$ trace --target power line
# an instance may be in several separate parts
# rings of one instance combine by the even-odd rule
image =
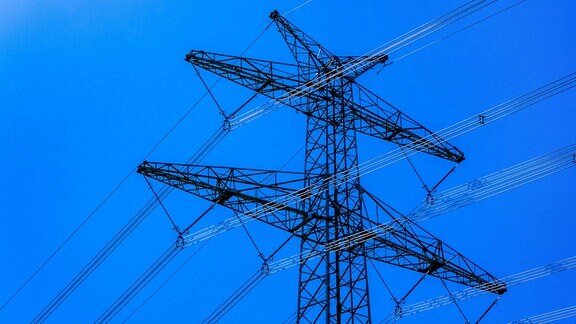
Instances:
[[[42,323],[88,278],[96,268],[100,266],[105,259],[132,233],[134,229],[144,221],[149,214],[153,211],[156,206],[156,201],[153,197],[145,205],[92,259],[88,263],[41,311],[33,320],[34,323]],[[164,190],[160,192],[161,198],[168,190]]]
[[[497,286],[503,283],[510,287],[528,282],[552,275],[557,273],[576,268],[576,255],[556,262],[511,275],[486,284],[486,287]],[[416,303],[403,307],[399,317],[404,317],[451,304],[453,299],[458,301],[462,301],[468,299],[488,293],[491,289],[483,290],[477,288],[471,287],[452,294],[453,298],[446,296],[441,296]]]
[[[76,234],[108,200],[125,182],[132,174],[134,170],[132,170],[105,198],[82,222],[35,271],[16,291],[0,308],[0,311],[10,303],[19,293],[53,258]],[[142,160],[146,160],[159,146],[183,121],[192,111],[209,93],[207,90],[201,97],[169,130],[145,156]],[[412,31],[416,33],[427,25],[431,24],[433,22],[437,23],[439,19],[435,19]],[[291,13],[312,1],[312,0],[304,2],[298,6],[287,12],[287,14]],[[248,47],[243,53],[244,53],[261,37],[262,32]],[[387,43],[380,47],[389,46],[384,49],[393,49],[396,45],[392,45]],[[456,16],[441,16],[449,20],[447,20],[442,23],[448,23],[446,22]],[[471,1],[467,4],[472,4],[476,1]],[[473,8],[479,4],[477,4],[471,7]],[[401,36],[394,40],[399,40]],[[402,36],[407,36],[410,34],[406,34]],[[210,90],[215,84],[209,88]],[[481,3],[486,1],[480,1]],[[413,38],[414,36],[409,37]]]
[[[358,167],[353,168],[352,170],[353,176],[349,176],[347,172],[351,170],[344,170],[343,175],[341,174],[336,173],[334,177],[330,178],[328,182],[327,180],[328,185],[332,185],[334,186],[339,180],[341,184],[342,183],[350,181],[351,179],[355,179],[361,175],[359,174],[364,174],[375,171],[376,170],[382,167],[382,165],[378,165],[374,166],[374,164],[371,169],[363,167],[362,165],[363,169],[357,166],[357,160],[355,160],[351,163]],[[415,150],[424,150],[424,148],[428,148],[428,150],[429,150],[434,147],[442,144],[443,143],[446,145],[443,139],[439,138],[438,134],[432,134],[432,139],[440,144],[432,144],[432,142],[428,141],[420,143],[418,143],[422,146],[417,146],[414,144],[404,144],[408,147],[413,146],[411,147]],[[265,213],[266,213],[266,208],[257,208],[250,211],[250,213],[253,214],[249,216],[253,216],[256,215],[258,216],[252,218],[257,218],[261,215]],[[182,177],[183,178],[178,178],[178,176],[176,176],[171,180],[177,179],[181,180],[181,182],[172,184],[173,186],[181,188],[186,181],[186,178]],[[326,181],[319,186],[313,187],[317,192],[314,193],[315,195],[321,192],[326,189],[327,185],[326,186]],[[473,123],[473,125],[478,124],[484,125],[486,122],[486,116],[483,115],[479,116],[478,120]],[[229,195],[228,197],[225,197],[224,193],[217,190],[216,191],[219,195],[220,193],[224,200],[225,199],[229,199],[229,196],[234,196],[234,193],[225,191],[227,192],[224,192]],[[322,245],[328,243],[330,243],[328,238],[324,241],[325,240],[321,239],[319,241],[324,243],[315,244],[317,245],[315,246]],[[213,55],[215,56],[205,59],[212,62],[217,62],[216,55]],[[293,194],[291,194],[286,197],[281,198],[280,202],[282,203],[286,202],[287,203],[290,201],[286,198],[290,196]],[[274,13],[270,16],[274,19],[278,19],[278,15],[277,12],[272,12]],[[187,60],[194,64],[193,59],[193,54],[189,54],[190,56]],[[180,168],[173,165],[168,164],[164,164],[166,165],[173,169],[180,169]],[[301,49],[298,46],[296,50],[292,49],[295,54],[293,55],[298,56],[301,55],[295,51],[299,50]],[[513,106],[516,108],[522,106],[522,103],[515,103]],[[500,286],[499,290],[496,291],[501,294],[502,292],[506,290]],[[290,91],[289,93],[289,97],[293,97],[295,91]],[[316,295],[312,296],[307,300],[311,300],[316,301],[315,296]],[[309,50],[310,53],[309,57],[313,57],[314,51]],[[330,139],[335,137],[333,134],[337,133],[333,131],[332,135],[328,135]],[[284,89],[296,89],[296,87],[290,87],[288,86]],[[272,74],[268,75],[269,74],[263,73],[270,78],[274,77],[273,76]],[[141,173],[145,174],[145,170],[146,166],[142,166],[143,172]],[[301,261],[306,264],[307,260],[305,257],[304,260],[301,258],[299,259],[304,261]],[[376,107],[378,103],[382,102],[383,101],[379,99],[377,99],[377,103],[375,105]],[[318,51],[319,53],[324,50],[320,46]],[[264,80],[264,86],[261,87],[264,87],[269,83]],[[316,163],[318,160],[317,158],[316,160],[312,160],[312,164]],[[241,218],[237,221],[242,225],[243,225]],[[301,82],[302,85],[304,85],[308,86],[308,81],[307,83]],[[319,129],[322,129],[323,125],[323,124],[320,123]],[[307,200],[305,201],[309,201],[310,194],[307,195]],[[312,69],[311,65],[306,66],[311,70],[313,70]],[[325,73],[327,74],[321,76],[329,76],[331,74],[329,73]],[[329,316],[330,312],[329,308],[326,315]],[[237,75],[233,73],[230,74],[234,76],[235,77],[237,77]],[[367,294],[367,287],[364,291],[365,294]],[[327,107],[326,109],[326,114],[328,114],[327,111],[329,111]],[[359,186],[355,186],[352,188],[359,188]],[[326,197],[330,197],[328,192]],[[316,248],[310,248],[310,250],[314,250]],[[476,268],[476,265],[472,264],[473,267]],[[318,280],[316,276],[313,280]],[[326,289],[330,289],[329,284]],[[326,299],[330,299],[329,295],[328,297],[327,295]],[[194,182],[190,183],[190,184],[194,185],[195,183]],[[306,239],[302,240],[305,244]],[[334,74],[336,75],[340,72],[336,72]],[[342,170],[345,168],[341,168],[337,170]],[[359,227],[359,230],[362,230],[362,227]],[[312,273],[315,273],[315,270],[312,270]],[[329,65],[331,61],[330,61],[326,64]],[[324,66],[323,62],[319,62]],[[219,181],[222,179],[218,178],[217,180]],[[297,57],[297,61],[300,62],[300,61]],[[222,68],[223,72],[226,69]],[[310,187],[308,187],[307,190],[310,190]],[[330,254],[326,253],[327,257]],[[260,114],[258,111],[256,115]],[[464,158],[462,157],[462,159],[457,160],[460,161]],[[336,177],[338,176],[342,176],[340,178]],[[363,192],[357,191],[361,194]],[[195,167],[193,166],[186,166],[189,167]],[[318,169],[324,170],[319,167]],[[330,70],[328,67],[326,70]],[[336,93],[335,89],[333,93]],[[308,156],[308,150],[307,152],[307,158]],[[358,196],[354,196],[355,199]],[[335,205],[338,202],[334,202]],[[326,237],[330,237],[327,234]],[[340,235],[336,235],[337,238]],[[312,293],[315,290],[311,290]],[[321,75],[321,73],[316,74]],[[285,40],[288,42],[288,39]],[[283,209],[281,208],[276,208],[279,209]],[[334,56],[330,56],[328,57],[332,57]],[[270,67],[271,69],[272,71],[272,67]],[[257,79],[259,78],[255,78],[253,79]],[[257,89],[261,89],[263,88],[259,88]],[[284,91],[288,92],[288,90]],[[418,140],[414,140],[415,142]],[[318,251],[314,251],[312,252],[316,252]],[[321,61],[320,58],[319,61]],[[242,66],[239,67],[242,68]],[[218,68],[215,69],[218,70]],[[239,77],[242,78],[242,76]],[[342,133],[345,134],[345,132]],[[310,181],[307,182],[310,183]],[[213,199],[212,196],[211,199]],[[328,204],[327,207],[329,207]],[[446,265],[443,266],[446,267]],[[301,313],[298,314],[301,315]],[[240,61],[243,62],[245,61]],[[313,79],[315,78],[314,76]],[[252,81],[254,80],[249,80]],[[258,91],[260,90],[255,90]],[[539,99],[542,100],[544,99]],[[150,168],[153,169],[155,168]],[[186,171],[181,171],[184,172]],[[191,174],[193,173],[188,173]],[[196,175],[191,175],[194,176]],[[300,201],[302,200],[301,198]],[[288,220],[291,221],[293,220]],[[325,251],[320,251],[323,252]],[[302,275],[302,270],[301,273]],[[368,316],[369,318],[369,313]]]
[[[133,316],[151,299],[175,276],[178,272],[204,248],[208,244],[209,240],[203,242],[197,250],[193,253],[167,278],[141,303],[122,321],[125,323]]]
[[[355,154],[356,146],[354,118],[346,118],[346,108],[354,114],[356,109],[360,121],[362,108],[354,108],[354,102],[361,107],[371,99],[374,107],[384,107],[379,105],[383,100],[371,97],[369,91],[361,92],[370,98],[336,106],[322,96],[322,90],[317,89],[312,92],[318,97],[303,97],[303,103],[311,104],[328,101],[325,105],[319,103],[314,109],[296,108],[308,115],[307,143],[311,145],[306,152],[305,182],[319,188],[319,192],[325,190],[325,199],[320,202],[304,191],[300,198],[294,197],[292,190],[279,189],[279,194],[271,197],[275,205],[280,205],[280,210],[289,202],[288,197],[309,204],[310,209],[298,211],[306,219],[307,211],[310,219],[321,218],[308,224],[304,221],[296,226],[303,229],[302,251],[321,252],[322,247],[336,237],[363,230],[364,218],[355,215],[356,208],[361,209],[361,189],[356,179],[365,171],[360,168]],[[305,77],[299,75],[295,85],[283,84],[279,80],[288,80],[296,75],[280,75],[276,79],[272,63],[266,61],[241,59],[229,56],[192,50],[186,58],[190,63],[202,66],[210,71],[223,74],[229,79],[257,92],[264,92],[264,88],[271,84],[271,92],[277,85],[279,90],[292,96],[311,83],[307,79],[342,78],[342,72],[331,69],[331,64],[342,66],[336,57],[273,11],[270,16],[274,20],[296,59],[299,71],[304,70]],[[307,309],[314,308],[315,312],[308,320],[315,321],[325,312],[327,318],[334,316],[340,321],[341,313],[354,317],[370,319],[367,289],[365,256],[358,247],[350,247],[342,259],[343,270],[355,278],[350,281],[340,281],[339,254],[332,260],[329,253],[325,253],[326,257],[309,264],[309,258],[301,258],[298,318],[305,317]],[[167,173],[163,175],[163,167],[156,167],[148,163],[142,165],[140,173],[159,179],[169,179],[165,183],[213,201],[221,199],[221,204],[236,210],[232,204],[240,204],[253,215],[264,215],[268,209],[260,207],[273,205],[265,198],[262,202],[248,193],[244,199],[242,191],[234,186],[235,182],[242,183],[248,175],[236,177],[231,174],[222,175],[211,167],[200,167],[214,176],[192,173],[194,166],[163,163]],[[427,141],[418,146],[410,143],[420,141],[422,128],[426,137],[430,132],[409,117],[403,117],[399,111],[392,113],[382,108],[383,115],[398,120],[390,121],[384,118],[380,125],[394,135],[380,136],[385,140],[393,141],[397,133],[410,139],[398,143],[458,162],[464,160],[461,152],[438,137],[432,137],[438,144]],[[347,97],[342,88],[330,84],[324,89],[334,97],[334,102],[346,101]],[[343,296],[344,300],[340,300],[340,284],[360,295],[359,299]],[[336,285],[335,297],[331,297],[333,284],[330,278],[331,267],[335,267]],[[257,67],[244,71],[243,63],[253,65],[263,64],[264,69],[270,68],[270,72],[264,72]],[[265,186],[256,180],[247,180],[257,190]],[[207,190],[206,194],[187,190],[188,186]],[[322,279],[324,270],[316,271],[322,262],[326,264],[326,279]],[[333,298],[338,306],[335,313],[331,313],[330,304]],[[314,176],[314,171],[324,176],[320,186]],[[318,297],[317,292],[325,286],[326,297]],[[210,177],[217,185],[204,181],[203,177]],[[363,259],[363,264],[352,265],[355,259]],[[474,274],[466,278],[478,278],[478,283],[485,282]],[[293,219],[289,219],[289,232],[293,232],[292,225]],[[224,203],[231,198],[238,199],[242,201],[233,200],[229,205]],[[384,117],[369,110],[377,119]],[[227,189],[227,177],[233,185]],[[355,72],[355,76],[361,75],[366,70]],[[336,210],[336,216],[330,213],[331,207]],[[357,292],[354,287],[357,283],[361,286]],[[461,270],[466,274],[477,271]],[[276,100],[275,93],[267,95]],[[409,130],[419,130],[413,135]],[[230,60],[239,60],[232,63],[225,63]],[[279,203],[277,197],[284,194]],[[312,282],[311,288],[303,288]],[[340,228],[339,219],[345,227]],[[336,175],[343,174],[340,180]],[[240,218],[236,223],[243,224]],[[373,62],[384,60],[376,58]],[[250,73],[258,75],[251,78]],[[355,84],[350,77],[351,86]],[[264,220],[272,225],[276,223]],[[320,226],[325,220],[326,226]],[[319,208],[316,215],[314,208]],[[254,205],[253,200],[260,201]],[[324,300],[328,305],[322,306]]]
[[[323,86],[333,79],[339,77],[345,76],[353,72],[356,68],[371,65],[375,58],[382,55],[389,55],[404,47],[409,45],[422,38],[438,31],[494,3],[499,0],[472,0],[441,16],[421,25],[398,37],[371,50],[360,56],[362,58],[351,65],[344,68],[337,69],[332,73],[317,81],[312,80],[311,82],[297,88],[278,98],[272,100],[247,112],[231,121],[232,128],[239,127],[256,119],[284,105],[291,106],[291,100],[311,92]]]
[[[422,139],[419,144],[432,145],[430,141],[441,137],[449,140],[499,120],[551,97],[573,88],[576,84],[576,72],[575,72],[522,95],[490,108],[443,129]],[[248,222],[258,218],[269,209],[276,209],[279,202],[287,206],[295,204],[302,200],[302,195],[318,195],[325,189],[327,184],[334,185],[354,179],[350,174],[368,174],[419,152],[415,148],[418,143],[404,147],[405,151],[399,148],[367,161],[359,165],[357,170],[349,170],[331,176],[321,184],[308,186],[280,199],[263,206],[261,210],[250,210],[243,215],[241,222]],[[240,221],[233,217],[226,220],[217,225],[184,236],[188,244],[192,244],[210,237],[215,236],[241,225]]]
[[[68,236],[36,269],[17,289],[2,305],[0,308],[0,312],[27,286],[62,249],[92,218],[125,183],[135,170],[131,169],[124,177],[87,216]],[[140,161],[146,160],[168,137],[188,116],[200,103],[209,94],[205,92],[177,121],[148,152]]]
[[[533,171],[533,166],[535,162],[533,161],[532,165],[530,164],[526,164],[525,163],[524,168],[531,172],[527,172],[533,176],[541,176],[540,174],[532,172],[530,171]],[[490,122],[503,118],[501,117],[503,116],[498,113],[494,114],[494,110],[492,110],[490,116],[494,116],[499,118],[497,118],[489,119]],[[301,256],[296,258],[292,258],[293,261],[295,261],[291,263],[296,265],[299,259],[300,261],[301,257],[311,257],[309,256]],[[510,171],[506,172],[501,172],[501,178],[499,179],[503,179],[502,176],[505,176],[509,178]],[[274,263],[276,264],[271,268],[273,272],[277,265],[280,267],[285,267],[281,269],[285,269],[286,265],[278,264]],[[571,156],[572,153],[568,152],[569,154],[569,161],[568,159],[569,164],[567,165],[573,165],[573,162]],[[442,205],[437,202],[442,200],[440,200],[440,199],[434,203],[433,206],[435,206],[436,210],[439,211],[438,207],[436,206]],[[339,246],[341,247],[346,245],[344,244],[337,244],[334,246]],[[531,178],[528,178],[524,180],[527,181],[529,180],[532,181],[535,179]],[[516,168],[517,173],[518,172],[522,170],[521,168]],[[480,199],[483,197],[481,196],[477,195],[476,199]],[[548,90],[550,89],[547,87],[543,87],[544,90]],[[526,101],[522,99],[521,103],[526,103]],[[361,237],[356,237],[355,240],[361,239]],[[546,170],[550,172],[554,171],[554,169],[553,169],[549,170]],[[537,98],[541,98],[537,96],[536,97],[532,97],[532,99]],[[515,183],[516,187],[518,185],[517,180]],[[345,238],[349,241],[352,240],[349,238]],[[485,193],[489,191],[479,191]],[[507,106],[504,107],[514,107],[509,105]],[[549,94],[549,92],[545,91],[545,93]],[[441,193],[438,197],[442,197]],[[476,124],[479,121],[475,120]],[[486,179],[483,179],[484,182],[486,182]],[[499,183],[492,181],[496,184],[498,184]],[[478,119],[476,115],[475,119]],[[470,184],[466,184],[467,187]],[[538,163],[543,163],[542,161]],[[485,186],[484,186],[486,188],[490,188]],[[530,167],[531,169],[526,169],[529,168]],[[493,178],[496,179],[498,178]]]
[[[234,119],[230,123],[230,129],[244,125],[244,124],[253,120],[271,111],[264,106],[260,106]],[[315,86],[326,80],[322,81],[318,82],[314,85],[303,87],[301,87],[305,90],[298,90],[288,93],[288,97],[283,99],[289,99],[298,95],[303,91],[310,90]],[[339,71],[333,75],[330,76],[326,79],[328,80],[335,77],[340,73],[344,73],[346,69],[342,70],[344,71]],[[473,7],[479,4],[473,5],[477,1],[472,1],[462,7],[472,4]],[[275,106],[281,102],[277,100],[278,101],[271,101]],[[458,16],[458,14],[454,14],[453,16],[448,16],[448,20],[454,17]],[[369,60],[368,58],[354,65],[360,64]],[[436,135],[431,138],[436,139],[439,137]],[[472,122],[472,125],[478,124],[476,122]],[[389,48],[394,48],[394,46],[389,46]],[[485,124],[484,119],[481,124]],[[311,188],[306,188],[304,189],[308,190]],[[230,224],[226,223],[225,225],[227,226]],[[479,3],[485,2],[484,0]],[[238,119],[240,121],[234,121]],[[498,117],[502,118],[503,116]],[[493,3],[494,1],[489,3]],[[435,21],[431,21],[435,23]],[[422,25],[425,26],[426,24]]]
[[[576,165],[573,160],[573,155],[576,150],[576,144],[546,155],[521,163],[515,166],[482,178],[477,181],[470,182],[438,194],[445,198],[433,203],[425,202],[418,208],[401,219],[377,225],[364,231],[346,236],[325,246],[325,251],[318,251],[298,254],[270,263],[270,272],[275,273],[299,264],[302,259],[308,259],[318,257],[326,251],[339,251],[372,238],[376,235],[382,235],[389,232],[395,231],[398,227],[411,222],[420,222],[470,204],[509,190],[543,177]],[[484,183],[479,186],[469,186],[477,182]],[[461,192],[461,187],[469,189]],[[539,166],[542,170],[537,170]]]
[[[153,210],[159,202],[167,196],[173,189],[166,186],[161,188],[156,200],[152,197],[140,210],[123,228],[72,280],[66,287],[62,289],[58,295],[40,312],[34,320],[36,322],[41,322],[51,315],[53,311],[59,307],[65,299],[67,299],[86,279],[132,232]],[[115,188],[105,199],[76,229],[57,249],[9,299],[0,309],[4,308],[43,268],[61,249],[88,221],[96,212],[126,181],[131,174],[135,171],[133,169]],[[228,131],[221,128],[187,161],[191,163],[197,163],[207,155],[224,137]],[[143,159],[146,160],[153,152],[180,124],[204,98],[208,95],[208,90],[194,104],[161,139]],[[258,35],[257,39],[261,37],[262,33]],[[255,43],[253,42],[249,47]]]
[[[123,321],[125,322],[130,318],[147,302],[170,280],[176,275],[176,273],[182,269],[184,265],[190,261],[207,243],[209,240],[203,241],[203,243],[198,250],[197,250],[176,270],[149,296]],[[264,255],[258,247],[246,228],[245,229],[247,234],[254,245],[258,251],[260,257],[263,258],[264,264],[275,255],[280,249],[278,249],[271,255],[265,258]],[[288,164],[290,162],[294,159],[296,155],[300,153],[304,147],[301,147],[298,151],[291,156],[281,167],[280,170],[284,169]],[[186,232],[201,218],[208,212],[216,205],[214,203],[210,208],[195,221],[190,224],[182,233]],[[226,310],[226,312],[218,316],[223,316],[230,310]],[[271,177],[266,177],[264,181],[268,180]],[[284,242],[280,247],[284,246],[287,242]],[[233,306],[225,306],[232,308]],[[248,291],[244,294],[246,294],[250,291]]]
[[[2,305],[0,308],[0,312],[27,286],[62,249],[84,226],[117,191],[128,179],[133,173],[132,171],[126,175],[114,188],[88,215],[68,236],[36,269],[15,291]]]
[[[538,315],[533,316],[520,320],[509,322],[509,324],[526,324],[537,323],[541,324],[559,321],[564,319],[571,318],[576,316],[576,306],[571,306],[565,308],[553,311]]]
[[[543,100],[568,90],[576,86],[576,72],[572,74],[550,83],[531,92],[508,101],[462,121],[429,136],[408,147],[410,149],[408,155],[413,155],[419,152],[414,147],[421,144],[433,145],[428,141],[442,138],[449,140],[475,129],[479,128],[530,106]],[[360,165],[358,170],[368,174],[378,169],[401,160],[405,157],[401,149],[397,149],[368,161]],[[302,193],[315,195],[324,190],[324,182],[320,185],[316,186],[306,187],[290,195],[296,198],[296,202],[300,202]],[[354,178],[348,175],[356,170],[346,170],[348,171],[331,176],[328,180],[331,184],[336,185],[342,181],[347,181]],[[253,212],[244,218],[254,217],[258,214]],[[343,179],[338,177],[344,174]]]
[[[283,14],[286,16],[301,8],[306,5],[312,2],[314,0],[307,0],[295,7]]]
[[[267,275],[260,269],[259,269],[215,310],[205,319],[202,322],[202,324],[216,323],[225,315],[239,302],[246,296],[255,288],[260,284]]]
[[[372,172],[371,170],[370,172]],[[308,0],[308,2],[309,2],[309,1]]]
[[[133,299],[138,293],[162,271],[183,249],[175,242],[125,291],[122,295],[117,298],[115,302],[106,309],[95,322],[98,323],[107,323]]]
[[[156,207],[150,200],[142,209],[122,231],[116,235],[84,269],[51,301],[37,317],[34,321],[39,322],[50,316],[53,311],[58,308],[61,304],[115,249],[152,211]],[[122,185],[134,171],[131,171],[121,182],[105,199],[58,248],[15,293],[0,309],[0,311],[7,305],[58,252],[96,212]],[[197,163],[215,147],[223,138],[226,133],[222,128],[214,134],[189,161]],[[210,87],[206,86],[207,90],[201,97],[177,122],[146,155],[143,160],[146,160],[153,152],[181,123],[202,100],[209,94],[212,96],[211,89],[215,86],[218,81]],[[162,199],[170,193],[173,188],[162,187],[160,196],[154,192],[157,202],[161,204]],[[243,52],[243,55],[257,41],[270,26],[270,23]],[[168,216],[175,229],[178,228],[169,215]],[[305,3],[290,11],[293,12],[307,3]],[[218,107],[222,113],[222,109]]]
[[[390,64],[397,62],[405,58],[417,53],[426,48],[445,40],[458,34],[461,32],[488,20],[515,7],[527,1],[528,0],[520,0],[494,13],[476,21],[445,36],[439,38],[424,45],[393,60]]]
[[[263,281],[267,276],[271,274],[268,262],[270,260],[295,236],[292,234],[273,252],[269,256],[265,258],[261,268],[255,272],[252,276],[237,289],[208,316],[201,322],[204,324],[217,323],[243,299]]]

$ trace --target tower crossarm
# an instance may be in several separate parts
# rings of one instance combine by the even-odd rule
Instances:
[[[464,285],[499,294],[506,293],[506,284],[500,283],[497,278],[420,226],[369,194],[368,198],[375,202],[376,213],[389,215],[393,221],[381,225],[367,216],[363,216],[364,221],[370,225],[370,229],[365,230],[339,242],[333,242],[333,246],[346,247],[346,245],[364,244],[367,257],[382,262]]]
[[[187,56],[187,61],[206,70],[226,78],[240,85],[283,103],[313,118],[322,119],[326,116],[315,115],[307,110],[311,107],[308,103],[318,103],[333,100],[329,87],[320,82],[311,82],[308,87],[304,83],[301,87],[298,75],[290,72],[296,69],[295,65],[193,50]],[[352,99],[348,98],[340,98],[358,121],[357,131],[372,136],[404,146],[408,146],[417,150],[449,160],[459,162],[464,159],[463,153],[402,112],[396,109],[387,102],[360,85],[354,82],[353,87],[355,93]]]
[[[365,243],[366,254],[368,258],[397,266],[468,286],[474,287],[499,294],[506,292],[506,287],[503,283],[497,287],[492,283],[498,279],[488,273],[479,266],[435,237],[427,233],[416,234],[413,230],[394,230],[385,234],[380,234]]]
[[[303,97],[313,101],[326,100],[326,98],[320,95],[318,91],[313,91],[305,86],[301,87],[296,65],[278,62],[215,53],[198,50],[192,50],[186,56],[185,60],[192,64],[222,77],[249,89],[257,92],[273,99],[280,99],[288,97]],[[288,99],[283,101],[283,103],[289,105]]]
[[[394,107],[386,101],[359,84],[355,82],[354,87],[354,96],[353,100],[348,100],[347,105],[352,114],[356,115],[357,123],[356,131],[400,145],[404,146],[451,161],[460,162],[465,159],[463,152],[404,113]]]
[[[302,173],[273,171],[253,169],[206,166],[145,161],[138,168],[138,173],[145,176],[228,208],[239,214],[251,218],[256,219],[299,236],[299,228],[310,219],[319,217],[302,210],[300,201],[306,196],[306,191],[297,190],[303,184]]]
[[[475,263],[418,225],[401,215],[397,214],[394,222],[384,224],[380,224],[366,216],[361,216],[365,224],[371,227],[334,241],[329,242],[325,245],[326,250],[339,251],[353,249],[363,244],[366,257],[374,260],[461,284],[494,293],[501,294],[506,293],[506,285]],[[391,215],[396,212],[381,207],[377,208],[385,214]]]

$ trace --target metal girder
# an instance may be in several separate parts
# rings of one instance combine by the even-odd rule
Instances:
[[[354,101],[347,103],[351,112],[355,115],[358,122],[357,131],[361,133],[403,146],[406,146],[419,151],[454,162],[461,163],[465,158],[463,152],[434,133],[369,90],[356,82],[354,85]]]
[[[293,91],[300,86],[299,76],[297,72],[297,65],[251,58],[241,57],[196,50],[191,50],[186,56],[185,60],[194,65],[216,74],[249,89],[274,99],[279,99],[288,94],[300,97],[305,97],[310,100],[317,101],[322,101],[327,100],[327,96],[320,96],[316,91]]]
[[[498,279],[465,256],[460,253],[414,222],[367,192],[363,187],[360,191],[366,199],[362,199],[365,214],[359,215],[370,228],[362,230],[348,237],[328,243],[326,249],[331,250],[344,250],[360,246],[364,246],[367,257],[371,259],[453,282],[493,293],[502,294],[506,292],[506,287],[505,283],[497,284]],[[388,215],[389,220],[379,224],[370,217],[370,213],[378,214],[380,219],[383,215]],[[369,202],[374,204],[368,206]]]
[[[296,231],[310,218],[319,217],[303,210],[301,201],[310,193],[299,189],[303,182],[302,173],[240,168],[219,167],[155,162],[144,162],[138,167],[138,173],[161,182],[231,209],[236,212],[256,219],[281,229],[297,235]],[[316,177],[317,181],[321,180]]]
[[[193,50],[187,54],[186,59],[190,63],[226,78],[233,82],[271,98],[279,101],[310,117],[322,119],[333,124],[338,123],[341,116],[321,116],[317,107],[331,101],[338,95],[330,84],[334,80],[342,80],[342,77],[335,78],[329,74],[317,74],[313,81],[303,82],[304,78],[295,71],[296,65]],[[340,113],[352,113],[358,123],[356,131],[371,136],[404,146],[451,161],[460,162],[464,160],[464,155],[461,151],[432,132],[412,118],[395,108],[387,102],[356,82],[345,80],[350,86],[351,95],[346,98],[339,98],[341,105],[345,105],[347,109]]]
[[[373,234],[367,233],[366,238],[371,238],[364,243],[367,257],[379,261],[453,282],[493,293],[502,294],[506,292],[506,284],[494,284],[498,279],[492,275],[468,258],[464,256],[421,227],[404,218],[400,229],[393,228],[383,233]]]

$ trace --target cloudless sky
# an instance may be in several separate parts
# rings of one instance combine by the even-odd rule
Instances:
[[[268,12],[277,9],[284,14],[304,1],[97,1],[93,2],[0,0],[0,167],[3,171],[0,184],[0,303],[4,302],[141,160],[206,90],[184,57],[191,48],[240,55],[269,24]],[[576,71],[576,3],[569,0],[528,0],[520,5],[363,78],[358,81],[434,131]],[[424,223],[424,227],[499,278],[576,255],[576,215],[574,211],[576,169],[571,169]],[[446,189],[576,142],[576,91],[569,91],[496,123],[451,141],[468,157],[440,188]],[[134,322],[199,322],[262,265],[257,253],[241,227],[212,239],[176,276],[130,319]],[[341,1],[313,0],[286,17],[337,55],[361,55],[460,4],[464,1]],[[152,196],[142,176],[133,173],[123,186],[0,314],[0,323],[29,322]],[[93,321],[177,238],[165,214],[158,208],[48,320],[55,323]],[[285,107],[231,133],[202,163],[218,165],[302,171],[305,118]],[[499,323],[576,305],[576,273],[569,271],[509,289],[485,320],[489,323]],[[269,277],[224,318],[224,322],[274,323],[282,321],[296,311],[298,272],[294,268]],[[223,122],[214,103],[205,98],[147,160],[184,163]],[[406,213],[426,196],[411,167],[404,161],[366,176],[361,182],[379,197]],[[167,210],[183,228],[209,206],[203,200],[175,191],[166,201]],[[291,62],[291,55],[273,25],[250,48],[245,56]],[[378,321],[394,310],[390,297],[370,265],[370,288],[374,321]],[[376,265],[397,297],[403,295],[420,276],[382,264]],[[213,91],[224,111],[231,112],[252,94],[223,80]],[[187,249],[114,319],[123,321],[148,295],[198,247]],[[247,226],[260,248],[270,254],[287,235],[254,221]],[[453,165],[420,155],[413,159],[428,184],[433,184]],[[462,323],[456,307],[449,306],[401,320],[409,324],[431,318],[436,322]],[[394,145],[359,136],[360,162],[394,149]],[[429,277],[407,304],[446,293],[439,281]],[[486,296],[463,304],[474,320],[493,299]],[[197,229],[216,223],[234,215],[224,208],[217,208]],[[288,256],[299,252],[295,241],[280,256]],[[501,0],[489,13],[516,1]],[[217,79],[205,72],[201,74],[210,85]],[[463,21],[460,28],[481,16]],[[450,25],[444,34],[459,29]],[[442,35],[428,37],[431,42]]]

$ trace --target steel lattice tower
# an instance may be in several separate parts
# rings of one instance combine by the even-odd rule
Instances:
[[[270,15],[295,58],[296,65],[192,50],[185,58],[189,62],[304,113],[307,121],[306,136],[305,169],[303,173],[152,162],[144,162],[139,168],[139,173],[229,208],[236,213],[249,216],[291,233],[299,238],[302,255],[320,255],[312,258],[302,257],[300,261],[297,322],[366,323],[371,321],[367,266],[368,258],[455,282],[502,294],[507,290],[504,285],[494,286],[495,277],[408,219],[403,219],[400,226],[381,233],[369,233],[367,229],[379,224],[364,212],[364,199],[374,199],[361,188],[357,148],[357,133],[367,135],[455,162],[464,160],[463,153],[356,82],[356,78],[373,67],[386,62],[387,55],[358,57],[334,55],[280,15],[274,10]],[[326,247],[343,238],[364,233],[362,240],[348,242],[345,248],[331,249]],[[394,220],[404,217],[382,203],[377,205]],[[297,196],[299,201],[296,205],[290,200]],[[263,181],[272,177],[272,183]]]

